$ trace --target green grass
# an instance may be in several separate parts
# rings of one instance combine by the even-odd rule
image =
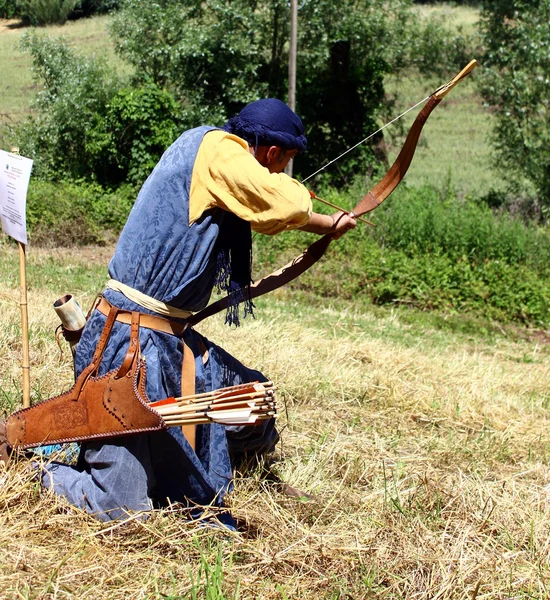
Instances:
[[[426,20],[435,18],[440,19],[444,19],[449,26],[455,29],[461,29],[465,34],[470,35],[475,33],[477,24],[479,20],[479,10],[472,6],[464,6],[452,4],[440,3],[442,4],[419,4],[414,7],[422,18]]]
[[[491,148],[488,140],[492,132],[493,120],[491,113],[485,108],[476,88],[475,81],[483,67],[479,65],[470,77],[455,87],[434,111],[423,129],[416,153],[405,180],[409,186],[418,186],[427,183],[441,189],[454,189],[459,196],[467,194],[482,196],[493,190],[501,191],[504,186],[491,161]],[[430,94],[445,82],[435,78],[429,79],[415,75],[398,78],[390,76],[386,82],[386,92],[396,99],[396,116]],[[447,26],[461,31],[467,35],[475,35],[479,12],[476,7],[438,4],[434,5],[417,5],[416,9],[424,20],[444,18]],[[395,159],[404,141],[404,135],[399,135],[389,128],[386,135],[390,159]],[[419,111],[421,107],[404,116],[402,125],[406,134]],[[471,59],[480,58],[472,55]]]
[[[65,248],[46,250],[35,248],[31,245],[27,250],[26,265],[28,285],[29,289],[42,289],[54,286],[59,290],[60,297],[70,289],[81,292],[90,289],[101,289],[107,279],[107,262],[111,254],[111,249],[105,248],[86,248],[80,251],[78,260],[71,260],[74,250]],[[17,288],[19,279],[19,257],[14,253],[15,243],[4,236],[0,242],[0,279],[6,283],[8,287]],[[103,258],[104,264],[97,264],[97,257]],[[52,302],[58,298],[52,298]]]

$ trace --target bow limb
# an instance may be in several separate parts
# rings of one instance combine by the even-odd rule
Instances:
[[[352,211],[355,216],[360,216],[373,210],[381,204],[395,189],[403,179],[412,161],[423,126],[432,112],[450,90],[473,70],[478,63],[473,59],[458,75],[435,91],[429,98],[427,102],[416,118],[408,134],[404,144],[397,158],[381,181],[364,196]]]
[[[250,297],[252,299],[270,292],[294,280],[306,271],[324,255],[332,239],[332,235],[328,234],[318,239],[297,257],[283,267],[249,286]],[[206,318],[226,309],[229,303],[230,296],[226,296],[211,304],[188,319],[189,325],[194,326]]]
[[[426,104],[416,118],[407,136],[405,143],[396,160],[379,183],[362,198],[352,212],[357,217],[371,211],[381,204],[394,190],[405,176],[414,155],[420,134],[424,125],[431,113],[449,91],[475,68],[477,63],[474,59],[454,78],[436,90],[429,98]],[[333,238],[332,234],[327,234],[316,241],[297,257],[288,264],[249,287],[251,299],[255,298],[270,292],[292,281],[304,273],[324,255]],[[191,317],[187,322],[192,326],[228,307],[230,297],[226,296],[208,306]]]

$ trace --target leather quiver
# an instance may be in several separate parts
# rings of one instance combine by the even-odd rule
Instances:
[[[10,447],[23,449],[43,445],[99,439],[165,429],[166,425],[161,416],[149,407],[145,388],[146,368],[139,351],[139,313],[132,313],[131,335],[128,352],[121,366],[99,377],[97,373],[105,347],[118,311],[114,306],[108,317],[91,363],[80,375],[71,389],[60,395],[14,413],[6,420],[6,438]]]
[[[84,387],[78,392],[78,381],[68,392],[12,414],[6,421],[6,438],[10,447],[24,449],[41,445],[91,440],[164,429],[165,425],[160,415],[147,406],[144,393],[145,366],[141,360],[134,372],[117,378],[118,369],[109,372],[101,377],[89,377]]]

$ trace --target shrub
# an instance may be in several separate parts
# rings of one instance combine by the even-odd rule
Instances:
[[[67,21],[69,15],[75,7],[77,0],[17,0],[17,8],[21,17],[32,25],[63,24]]]
[[[399,250],[410,256],[418,254],[430,254],[445,255],[455,260],[465,257],[471,264],[479,264],[489,260],[502,261],[509,265],[525,265],[541,273],[546,273],[550,264],[550,236],[546,229],[532,225],[525,225],[521,220],[512,218],[508,213],[494,214],[486,204],[471,197],[458,201],[453,193],[443,196],[434,188],[408,189],[403,187],[376,211],[377,227],[372,234],[383,246]]]
[[[138,185],[145,180],[166,148],[174,141],[184,127],[179,116],[181,111],[173,97],[167,91],[162,90],[152,83],[147,83],[141,87],[133,88],[125,88],[117,92],[108,105],[104,122],[100,124],[106,133],[109,144],[108,148],[100,147],[95,151],[90,147],[90,151],[97,156],[97,161],[105,160],[112,165],[116,165],[119,175],[116,179],[109,164],[104,167],[96,166],[95,170],[98,180],[111,183],[127,180]]]
[[[17,0],[0,0],[0,18],[9,19],[15,18],[19,14],[17,8]]]
[[[403,304],[425,310],[435,309],[453,312],[468,312],[489,318],[541,326],[550,325],[550,290],[547,284],[550,273],[550,231],[541,227],[527,226],[507,215],[494,215],[485,204],[471,199],[459,201],[451,196],[443,196],[432,188],[408,189],[402,186],[371,217],[377,224],[376,229],[367,229],[360,222],[357,228],[333,244],[321,262],[291,285],[325,297],[366,298],[377,304]],[[307,245],[302,232],[291,232],[273,239],[257,235],[255,239],[255,258],[257,264],[262,264],[262,274],[294,258]],[[333,194],[329,199],[343,207],[350,207],[350,198],[343,194]]]
[[[548,126],[548,98],[550,94],[550,0],[484,0],[480,27],[484,48],[482,57],[483,67],[479,81],[482,95],[494,114],[496,124],[492,138],[495,164],[515,192],[524,190],[528,181],[535,189],[546,214],[550,214],[550,130]]]
[[[38,116],[24,125],[19,132],[20,146],[23,152],[35,160],[35,175],[55,179],[68,175],[74,178],[94,177],[93,158],[88,149],[90,145],[95,149],[99,146],[101,135],[97,125],[103,120],[109,102],[115,94],[119,83],[112,71],[100,59],[80,57],[61,40],[55,40],[30,32],[22,37],[22,47],[31,53],[34,76],[43,84],[43,89],[38,95],[36,104],[40,112]]]
[[[54,183],[31,179],[27,199],[27,226],[31,244],[50,246],[66,246],[90,244],[102,244],[118,235],[124,224],[134,202],[136,191],[132,186],[123,186],[112,192],[106,191],[96,184],[61,182]]]
[[[243,105],[260,97],[272,96],[287,98],[289,4],[287,0],[254,1],[246,0],[223,1],[167,0],[160,2],[126,1],[113,20],[112,29],[119,53],[135,66],[136,72],[173,92],[182,102],[188,122],[195,124],[206,123],[217,125],[240,110]],[[351,10],[346,0],[318,0],[300,3],[298,53],[297,111],[303,119],[308,133],[309,151],[295,160],[295,172],[308,175],[375,130],[377,118],[385,106],[384,78],[387,73],[396,73],[412,65],[429,65],[433,70],[433,60],[453,71],[457,62],[463,66],[464,43],[456,41],[446,28],[433,26],[424,34],[408,0],[357,0]],[[350,180],[359,167],[363,171],[376,160],[373,146],[365,145],[323,173],[339,185]],[[421,59],[422,52],[430,54]]]
[[[179,116],[180,110],[172,95],[149,82],[134,89],[127,88],[101,60],[79,56],[61,40],[55,40],[31,34],[23,36],[23,46],[31,52],[36,79],[42,82],[44,88],[38,97],[39,116],[26,123],[19,131],[18,139],[23,152],[35,160],[35,175],[44,179],[56,180],[66,178],[95,181],[107,186],[118,185],[127,180],[138,185],[144,180],[162,153],[176,137],[182,126]]]

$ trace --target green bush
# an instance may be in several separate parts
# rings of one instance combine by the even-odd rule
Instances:
[[[381,245],[402,251],[411,257],[417,254],[432,254],[445,255],[457,261],[465,257],[473,264],[479,264],[489,260],[498,260],[510,265],[525,265],[541,273],[547,273],[550,265],[550,236],[547,229],[532,225],[525,225],[521,220],[512,218],[508,213],[494,214],[485,203],[467,197],[459,202],[453,194],[443,196],[434,188],[409,189],[402,187],[376,211],[377,228],[373,232],[373,236]]]
[[[482,65],[479,81],[480,89],[484,99],[490,107],[495,119],[495,125],[492,137],[495,164],[515,192],[521,195],[528,182],[534,187],[546,215],[550,214],[550,132],[548,114],[548,99],[550,95],[550,0],[483,0],[480,27],[483,44]]]
[[[40,112],[38,116],[24,124],[18,133],[19,145],[23,153],[35,160],[34,171],[36,177],[56,179],[67,177],[80,178],[85,177],[94,178],[94,154],[89,151],[90,145],[96,152],[100,145],[102,136],[97,125],[103,121],[109,103],[120,84],[112,71],[100,59],[80,57],[62,41],[39,35],[32,31],[22,37],[21,46],[31,53],[34,76],[44,87],[37,97],[36,105]]]
[[[74,10],[74,17],[87,17],[96,14],[103,14],[112,12],[118,9],[122,3],[122,0],[78,0]]]
[[[107,133],[106,138],[109,142],[108,149],[101,146],[93,152],[97,157],[97,161],[107,161],[105,166],[97,166],[95,170],[99,180],[115,183],[126,180],[136,184],[142,183],[153,169],[161,155],[181,133],[183,126],[179,117],[180,110],[172,95],[151,83],[147,83],[141,87],[121,89],[112,99],[108,106],[104,121],[98,125]],[[115,178],[112,167],[116,165],[119,176]]]
[[[550,326],[550,233],[547,229],[528,227],[508,217],[494,215],[483,205],[479,206],[471,200],[464,202],[444,198],[429,188],[416,189],[400,189],[371,217],[379,226],[374,230],[367,229],[363,224],[333,244],[321,262],[291,285],[325,297],[365,298],[377,304],[402,304],[425,310],[472,313],[487,318],[539,326]],[[103,243],[117,236],[124,224],[137,192],[134,186],[123,186],[114,191],[106,191],[97,184],[41,182],[33,179],[29,188],[27,207],[27,221],[31,243],[42,245],[66,245]],[[256,279],[290,260],[318,237],[297,231],[275,236],[254,236]],[[350,199],[336,193],[332,200],[346,206]]]
[[[9,19],[13,19],[19,15],[17,8],[17,0],[0,0],[0,18]]]
[[[291,285],[325,297],[366,298],[377,304],[403,304],[425,310],[437,309],[449,312],[467,312],[502,321],[516,321],[531,325],[546,326],[550,324],[550,236],[548,229],[526,225],[506,215],[494,215],[485,204],[469,199],[461,201],[430,188],[408,189],[402,186],[370,217],[378,226],[370,230],[360,222],[355,230],[332,244],[320,263]],[[297,256],[316,236],[306,236],[301,232],[290,232],[275,238],[255,236],[255,265],[261,265],[262,275]],[[326,194],[332,202],[351,209],[351,197],[343,194]]]
[[[170,93],[149,82],[135,88],[127,88],[101,60],[78,55],[61,40],[56,40],[30,33],[23,37],[22,44],[31,54],[36,78],[43,84],[43,90],[39,93],[37,103],[41,114],[20,127],[18,138],[21,151],[35,160],[35,176],[44,179],[84,179],[108,186],[118,185],[126,181],[139,184],[146,178],[162,153],[175,139],[183,126],[179,117],[180,109]]]
[[[77,0],[17,0],[17,9],[21,17],[32,25],[64,24],[75,7]]]
[[[27,199],[27,227],[31,244],[50,246],[67,246],[91,244],[102,244],[118,235],[126,220],[135,199],[136,191],[133,186],[121,186],[116,191],[108,192],[96,184],[61,182],[53,183],[31,179]]]

